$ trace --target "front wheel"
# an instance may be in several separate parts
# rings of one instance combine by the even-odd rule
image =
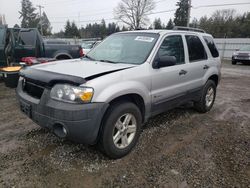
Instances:
[[[237,62],[234,60],[232,60],[232,65],[236,65]]]
[[[133,148],[136,144],[140,134],[141,130],[142,116],[140,111],[136,105],[130,102],[122,102],[113,105],[109,108],[104,120],[99,142],[99,146],[100,146],[102,151],[109,157],[115,159],[120,158],[128,154]]]
[[[208,80],[205,85],[203,89],[202,94],[200,101],[196,102],[195,103],[194,105],[196,110],[199,112],[204,113],[210,111],[214,103],[216,95],[216,86],[214,81],[210,80]]]

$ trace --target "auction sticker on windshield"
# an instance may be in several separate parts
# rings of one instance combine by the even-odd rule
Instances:
[[[154,38],[150,37],[140,36],[138,36],[134,39],[137,41],[149,42],[153,42]]]

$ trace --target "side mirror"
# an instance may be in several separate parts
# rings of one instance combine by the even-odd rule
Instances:
[[[153,68],[160,68],[164,67],[173,66],[177,64],[177,62],[176,57],[172,56],[160,56],[156,61],[154,64]]]

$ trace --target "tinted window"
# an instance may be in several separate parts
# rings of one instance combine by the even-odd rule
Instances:
[[[213,57],[219,57],[219,53],[215,45],[212,37],[205,36],[203,37],[211,53]]]
[[[195,61],[197,61],[207,59],[207,55],[203,45],[199,38],[199,37],[192,35],[188,35],[184,37],[186,37],[186,38],[188,49],[189,54],[189,58],[190,62]]]
[[[178,35],[174,35],[176,36],[170,36],[166,37],[160,47],[160,48],[158,52],[158,56],[174,56],[176,58],[177,62],[177,64],[184,64],[184,49],[183,44],[182,37]]]
[[[22,31],[24,32],[20,32],[19,35],[18,43],[22,45],[34,46],[35,44],[36,34],[35,36],[35,31],[27,31],[29,32]]]
[[[0,29],[0,45],[3,45],[4,43],[4,41],[5,29],[1,28]]]
[[[88,54],[89,57],[100,61],[104,60],[105,61],[109,61],[115,63],[139,64],[141,64],[145,62],[151,52],[151,51],[155,44],[159,36],[158,34],[140,33],[131,33],[133,32],[129,33],[114,34],[107,38],[102,42],[90,51]]]

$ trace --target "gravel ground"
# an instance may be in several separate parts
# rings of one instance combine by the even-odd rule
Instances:
[[[205,114],[200,114],[196,112],[189,106],[176,109],[153,118],[148,122],[143,130],[138,144],[131,154],[119,160],[110,160],[104,156],[94,147],[77,144],[59,139],[49,132],[40,128],[22,114],[19,110],[17,101],[15,97],[15,90],[6,88],[0,82],[0,187],[178,187],[182,188],[191,187],[250,187],[250,86],[250,66],[237,65],[233,66],[224,62],[222,70],[223,76],[218,89],[217,98],[214,106],[210,112]]]

